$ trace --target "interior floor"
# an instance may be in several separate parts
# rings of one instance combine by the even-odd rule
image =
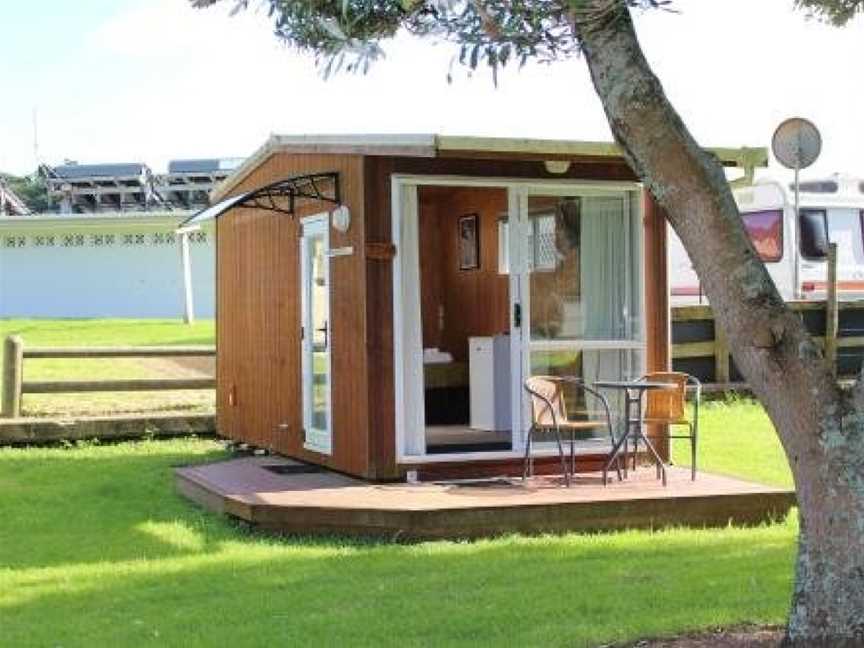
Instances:
[[[431,454],[486,451],[507,451],[512,448],[510,431],[478,430],[465,425],[427,425],[426,430],[426,442],[427,452]]]
[[[438,454],[462,452],[507,451],[512,450],[511,431],[478,430],[465,425],[431,425],[426,427],[427,454]],[[608,452],[611,448],[611,440],[606,436],[601,435],[596,437],[576,440],[574,444],[576,454],[591,454]],[[535,439],[535,448],[546,448],[555,449],[556,442],[548,434]],[[565,434],[565,448],[568,453],[570,446]]]

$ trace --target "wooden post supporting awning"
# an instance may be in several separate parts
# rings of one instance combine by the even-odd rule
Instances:
[[[341,204],[339,177],[337,172],[320,173],[292,176],[250,191],[227,198],[199,212],[180,224],[178,232],[182,233],[198,227],[201,223],[218,218],[233,208],[244,207],[267,210],[289,215],[293,215],[297,207],[307,202],[316,201],[331,203],[337,206]]]

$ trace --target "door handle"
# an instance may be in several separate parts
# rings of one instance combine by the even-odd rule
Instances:
[[[522,324],[522,311],[520,303],[515,303],[513,311],[514,327],[521,328]]]
[[[324,350],[327,350],[329,346],[329,334],[328,323],[325,319],[324,326],[315,330],[324,334]]]

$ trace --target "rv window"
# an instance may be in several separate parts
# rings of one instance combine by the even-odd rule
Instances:
[[[829,242],[828,235],[826,214],[825,210],[813,209],[801,209],[799,218],[801,239],[800,244],[801,257],[814,260],[824,259],[827,255]]]
[[[864,210],[859,211],[859,224],[860,230],[862,237],[863,240],[864,238]],[[864,183],[862,183],[862,193],[864,193]]]
[[[742,214],[743,223],[754,246],[761,259],[765,262],[777,262],[782,258],[783,244],[783,210],[769,210],[763,211],[746,213]]]
[[[837,182],[832,180],[826,180],[824,181],[817,181],[801,182],[799,185],[799,191],[807,193],[837,193],[839,190],[839,186]],[[794,191],[795,187],[794,183],[789,185],[790,190]]]

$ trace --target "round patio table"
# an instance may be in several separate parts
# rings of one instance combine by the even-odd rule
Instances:
[[[649,453],[655,461],[657,469],[657,476],[662,479],[663,486],[667,486],[667,476],[665,464],[648,437],[643,433],[644,424],[642,402],[642,395],[648,391],[659,389],[674,389],[678,386],[672,383],[642,380],[638,381],[599,381],[592,383],[595,388],[623,391],[625,398],[625,427],[624,434],[614,444],[604,468],[604,476],[624,449],[624,475],[627,476],[627,450],[629,439],[634,438],[634,463],[639,440],[644,441]]]

